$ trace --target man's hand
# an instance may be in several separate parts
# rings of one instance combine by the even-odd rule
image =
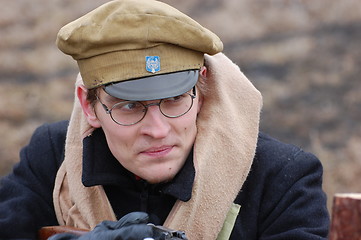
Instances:
[[[116,222],[114,221],[104,221],[96,226],[92,231],[81,236],[77,236],[73,234],[65,233],[57,234],[49,238],[49,240],[142,240],[148,237],[153,237],[153,231],[151,226],[147,224],[149,219],[148,214],[141,212],[133,212],[126,215]]]

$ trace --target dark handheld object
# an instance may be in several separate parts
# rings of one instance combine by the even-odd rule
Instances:
[[[148,224],[148,225],[152,226],[153,230],[154,237],[153,238],[157,240],[188,240],[184,231],[182,231],[178,230],[178,231],[162,226],[160,226],[152,224]]]

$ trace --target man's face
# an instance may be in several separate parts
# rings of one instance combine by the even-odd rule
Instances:
[[[202,106],[198,96],[193,101],[193,105],[189,112],[184,115],[177,118],[168,118],[161,113],[158,106],[150,106],[145,116],[139,123],[129,126],[124,126],[117,124],[111,119],[110,115],[106,113],[98,101],[95,105],[96,120],[88,122],[94,127],[102,127],[106,137],[107,142],[112,153],[119,162],[128,170],[151,183],[157,183],[170,180],[176,175],[183,165],[191,149],[195,139],[197,131],[196,124],[197,114]],[[98,95],[101,100],[106,106],[110,107],[121,100],[112,97],[101,90]],[[147,104],[160,101],[159,100],[143,102]]]

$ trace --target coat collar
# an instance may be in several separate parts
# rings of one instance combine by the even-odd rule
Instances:
[[[115,158],[110,151],[106,141],[104,133],[101,128],[94,130],[92,135],[86,137],[83,141],[83,166],[82,181],[84,186],[89,187],[100,185],[114,185],[123,186],[135,181],[141,181],[135,177],[135,175],[123,167]],[[158,188],[165,194],[170,195],[182,201],[187,201],[191,198],[192,190],[195,174],[195,170],[193,164],[193,149],[189,155],[183,167],[173,180],[167,183],[157,184],[157,186],[152,186]]]

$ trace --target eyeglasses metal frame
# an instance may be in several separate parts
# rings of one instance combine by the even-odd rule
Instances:
[[[165,114],[162,110],[160,106],[162,102],[165,99],[160,99],[159,102],[155,102],[147,104],[145,104],[140,101],[123,101],[116,103],[111,107],[110,108],[105,105],[100,99],[96,93],[96,96],[97,100],[99,101],[104,110],[105,110],[106,114],[109,114],[111,118],[116,124],[124,126],[130,126],[138,123],[143,120],[147,112],[149,106],[158,106],[159,110],[165,117],[172,118],[177,118],[182,116],[189,112],[193,105],[193,101],[196,97],[196,87],[194,86],[192,90],[193,94],[191,94],[187,92],[184,94],[188,94],[191,98],[191,104],[187,111],[181,114],[173,116]],[[126,124],[119,122],[115,119],[114,118],[112,114],[112,110],[118,105],[127,102],[136,102],[141,104],[144,108],[144,113],[142,117],[137,121],[132,123]]]

